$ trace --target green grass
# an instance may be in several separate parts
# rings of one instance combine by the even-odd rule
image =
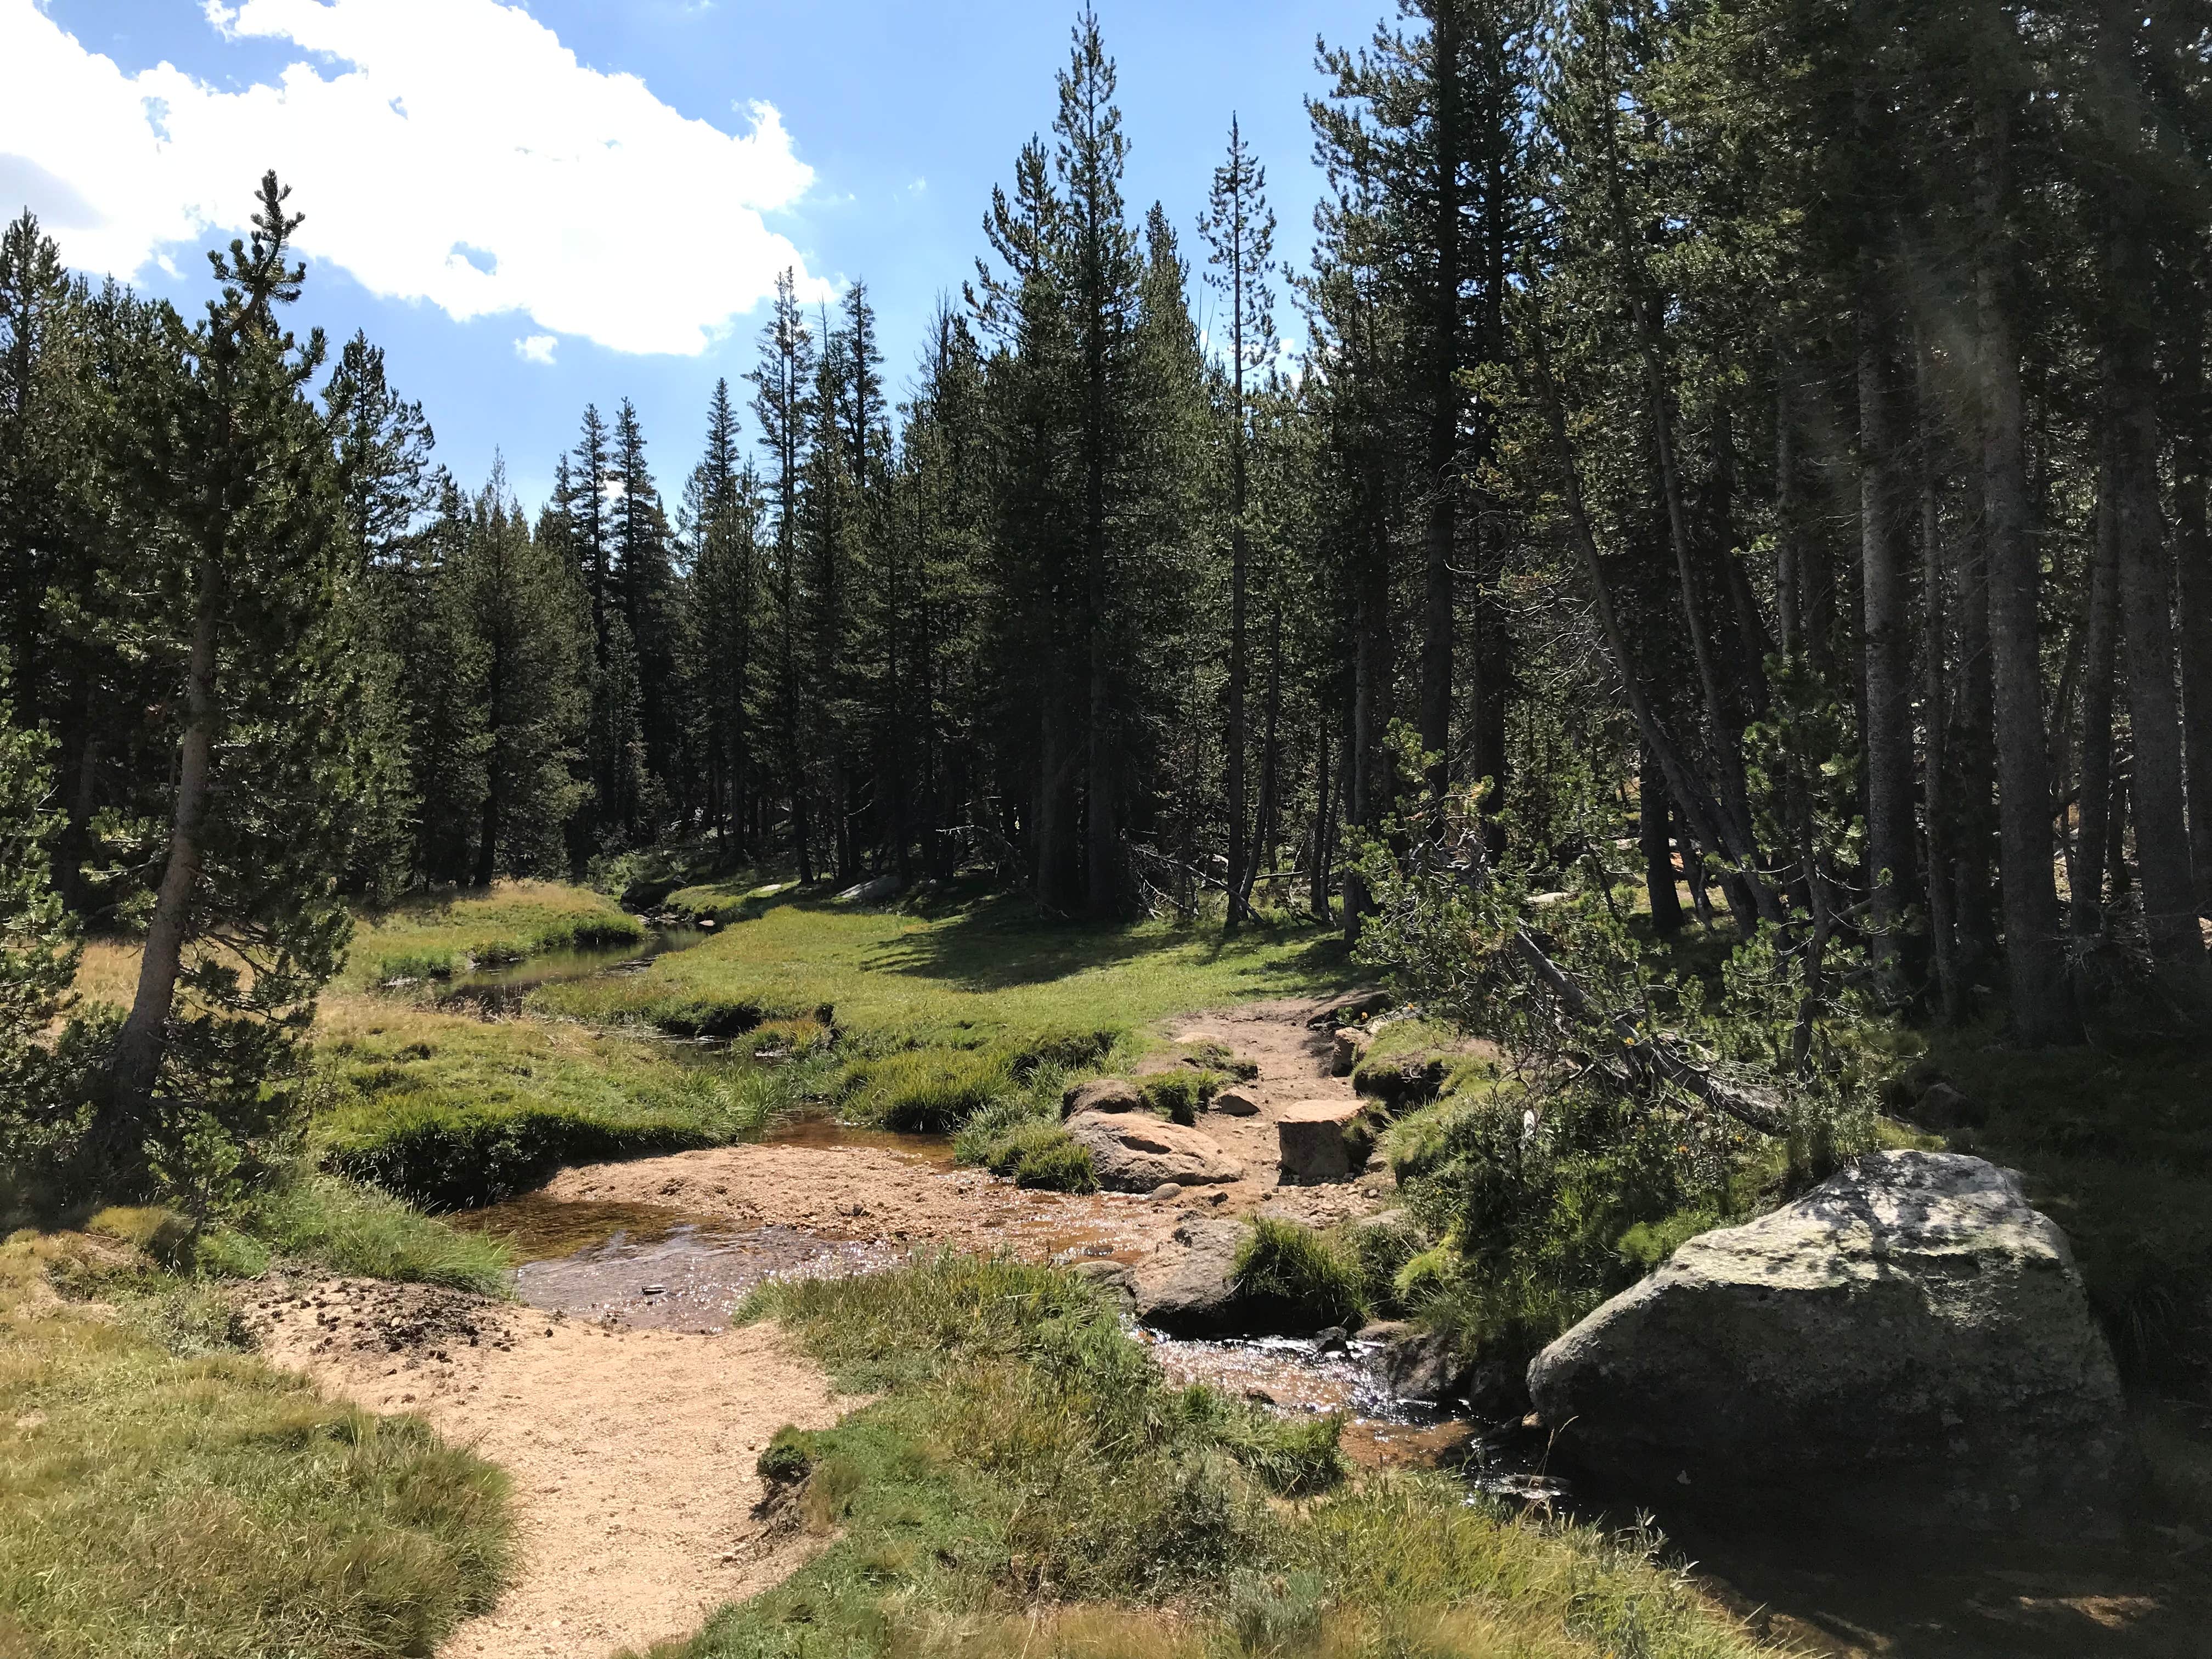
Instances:
[[[499,883],[487,894],[410,900],[380,915],[359,919],[344,973],[347,982],[376,986],[392,979],[445,976],[478,965],[516,961],[556,950],[641,944],[647,936],[642,924],[604,895],[560,884],[526,881]]]
[[[1419,1018],[1394,1020],[1380,1030],[1353,1070],[1352,1081],[1358,1093],[1380,1100],[1393,1111],[1403,1110],[1495,1079],[1495,1061],[1445,1024]]]
[[[1208,1389],[1172,1389],[1093,1291],[1064,1274],[1009,1261],[946,1257],[892,1275],[779,1285],[756,1297],[748,1311],[775,1317],[847,1389],[878,1397],[830,1431],[781,1433],[762,1456],[786,1523],[827,1540],[811,1563],[773,1590],[716,1614],[696,1638],[653,1650],[663,1659],[860,1659],[912,1654],[1199,1659],[1257,1655],[1512,1655],[1517,1659],[1739,1659],[1759,1650],[1734,1624],[1701,1604],[1680,1575],[1651,1564],[1651,1540],[1512,1521],[1445,1479],[1347,1480],[1333,1419],[1279,1419]]]
[[[311,1152],[327,1169],[434,1209],[475,1206],[528,1190],[566,1164],[717,1145],[758,1130],[815,1074],[805,1066],[768,1067],[738,1060],[702,1066],[659,1042],[564,1023],[527,1018],[487,1021],[371,994],[326,998],[315,1052],[321,1103],[310,1132]]]
[[[501,1586],[510,1547],[504,1476],[486,1462],[440,1443],[417,1419],[377,1417],[321,1398],[307,1382],[232,1351],[204,1291],[199,1312],[142,1319],[96,1317],[55,1300],[42,1282],[50,1268],[70,1267],[70,1240],[19,1237],[0,1249],[0,1652],[54,1659],[356,1659],[429,1652],[463,1617],[488,1607]]]
[[[1358,1255],[1336,1239],[1297,1222],[1261,1215],[1252,1218],[1251,1230],[1236,1255],[1233,1279],[1240,1300],[1283,1304],[1297,1310],[1302,1327],[1310,1329],[1315,1322],[1357,1326],[1368,1314],[1368,1302],[1362,1265]]]
[[[398,911],[362,930],[355,970],[325,998],[318,1026],[319,1104],[310,1148],[325,1169],[434,1210],[475,1206],[529,1189],[568,1164],[715,1146],[750,1133],[799,1101],[829,1101],[849,1120],[904,1130],[953,1131],[994,1104],[1032,1092],[1039,1080],[1133,1063],[1153,1019],[1247,996],[1333,989],[1348,981],[1336,939],[1309,927],[1255,928],[1227,943],[1218,933],[1154,925],[1081,929],[1042,924],[1009,898],[965,899],[930,915],[843,905],[744,872],[726,882],[678,889],[666,902],[687,914],[745,918],[638,973],[550,983],[530,992],[523,1017],[490,1020],[369,989],[398,956],[464,957],[522,937],[531,917],[550,928],[623,917],[601,896],[539,883],[498,888],[492,896]],[[987,1163],[1035,1184],[1087,1185],[1087,1160],[1050,1134],[1032,1133]],[[738,1036],[734,1055],[708,1058],[671,1048],[665,1035]],[[780,1063],[752,1065],[754,1049],[773,1050]]]
[[[1257,996],[1334,990],[1352,982],[1337,938],[1314,927],[1250,928],[1235,937],[1150,922],[1107,927],[1042,923],[1015,897],[982,897],[931,915],[836,904],[820,892],[792,890],[768,901],[758,915],[692,949],[659,958],[642,974],[545,986],[530,995],[531,1007],[607,1026],[629,1022],[679,1032],[712,1021],[741,1030],[763,1020],[832,1009],[837,1028],[859,1051],[873,1054],[915,1047],[1024,1049],[1048,1034],[1114,1030],[1131,1033],[1163,1017]]]

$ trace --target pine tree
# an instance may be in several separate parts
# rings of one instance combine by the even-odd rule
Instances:
[[[1265,173],[1242,139],[1239,125],[1232,115],[1226,160],[1214,173],[1208,208],[1200,224],[1215,267],[1207,281],[1227,296],[1230,375],[1230,518],[1232,555],[1226,755],[1229,836],[1226,925],[1232,930],[1249,908],[1252,878],[1258,866],[1246,836],[1247,593],[1250,558],[1249,453],[1252,414],[1246,379],[1271,362],[1277,348],[1269,285],[1274,220],[1265,198]]]
[[[472,824],[473,881],[485,887],[498,875],[554,874],[563,863],[563,830],[586,789],[573,774],[576,744],[586,717],[580,619],[583,606],[574,574],[559,547],[531,534],[520,506],[509,496],[503,466],[495,465],[492,477],[472,504],[465,534],[444,568],[442,586],[470,666],[477,726],[483,731],[481,805]]]
[[[762,699],[791,817],[790,844],[803,881],[815,879],[814,849],[807,806],[811,777],[801,727],[807,713],[802,703],[801,669],[805,594],[799,577],[802,551],[801,495],[817,363],[813,341],[796,296],[793,273],[787,270],[779,276],[774,310],[762,333],[759,363],[750,378],[756,389],[753,408],[771,464],[768,480],[774,515],[772,552],[765,580],[772,643]]]
[[[173,419],[145,422],[144,487],[160,494],[177,534],[137,568],[129,605],[142,640],[176,675],[171,826],[133,1004],[116,1038],[91,1148],[100,1168],[127,1181],[149,1146],[196,1146],[210,1126],[250,1139],[289,1098],[281,1080],[312,1014],[313,994],[336,967],[351,924],[331,890],[347,851],[346,805],[356,779],[337,598],[346,574],[347,538],[323,420],[305,393],[325,349],[319,332],[301,344],[281,327],[276,308],[298,298],[303,270],[288,259],[295,216],[273,172],[263,179],[252,236],[210,258],[222,290],[202,325],[175,341],[182,360],[172,386]]]

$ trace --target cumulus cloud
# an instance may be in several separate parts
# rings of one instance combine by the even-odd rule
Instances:
[[[557,339],[551,334],[538,334],[515,339],[514,346],[517,355],[526,362],[540,364],[550,365],[554,362]]]
[[[750,103],[738,133],[678,114],[635,76],[592,70],[525,10],[491,0],[207,0],[207,21],[225,35],[284,41],[318,61],[293,63],[274,82],[220,90],[166,64],[132,76],[82,46],[28,0],[0,0],[0,61],[10,65],[0,107],[0,184],[43,212],[74,265],[130,276],[150,263],[168,270],[168,248],[245,228],[255,181],[271,165],[293,188],[304,253],[341,267],[376,295],[434,304],[458,320],[519,312],[550,334],[580,336],[620,351],[695,354],[772,289],[776,271],[798,267],[808,298],[831,294],[762,215],[793,205],[812,183],[773,106]]]

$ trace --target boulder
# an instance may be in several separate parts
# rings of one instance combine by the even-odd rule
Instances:
[[[1986,1125],[1988,1109],[1947,1082],[1938,1081],[1927,1087],[1906,1114],[1911,1121],[1936,1134],[1951,1134]]]
[[[1565,1455],[1647,1492],[1737,1506],[1797,1503],[1817,1489],[1824,1513],[1845,1524],[1911,1521],[1993,1525],[2025,1512],[2076,1511],[2119,1498],[2133,1472],[2118,1377],[2063,1232],[2028,1204],[2014,1176],[1973,1157],[1900,1151],[1868,1157],[1790,1206],[1752,1223],[1692,1237],[1652,1277],[1604,1304],[1540,1353],[1528,1370],[1529,1393]]]
[[[849,887],[835,895],[834,902],[865,904],[877,902],[895,896],[900,890],[900,882],[896,874],[887,873]]]
[[[1465,1406],[1475,1419],[1489,1424],[1518,1420],[1528,1408],[1522,1367],[1502,1359],[1467,1359],[1449,1338],[1405,1322],[1389,1322],[1369,1326],[1360,1333],[1361,1342],[1381,1345],[1373,1364],[1376,1374],[1391,1396],[1401,1401],[1441,1407]]]
[[[1251,1229],[1240,1218],[1206,1217],[1194,1212],[1186,1214],[1155,1258],[1139,1268],[1135,1316],[1137,1322],[1171,1336],[1206,1338],[1244,1334],[1304,1334],[1322,1327],[1320,1316],[1285,1297],[1243,1294],[1234,1282],[1236,1258]]]
[[[1332,1074],[1340,1077],[1351,1075],[1373,1040],[1370,1034],[1356,1027],[1346,1027],[1335,1030],[1332,1042]]]
[[[1137,1296],[1134,1275],[1127,1266],[1110,1259],[1089,1258],[1077,1260],[1066,1265],[1066,1272],[1097,1288],[1119,1303],[1125,1310],[1133,1305]]]
[[[1083,1112],[1128,1112],[1144,1109],[1145,1104],[1141,1093],[1127,1080],[1109,1078],[1095,1079],[1073,1085],[1064,1091],[1061,1109],[1064,1121]]]
[[[1372,1143],[1364,1122],[1365,1103],[1356,1096],[1304,1100],[1285,1108],[1277,1121],[1281,1183],[1303,1184],[1346,1180],[1363,1166]]]
[[[1066,1121],[1067,1133],[1090,1152],[1099,1184],[1109,1190],[1149,1194],[1165,1183],[1189,1186],[1231,1182],[1243,1176],[1243,1166],[1227,1156],[1217,1143],[1196,1130],[1158,1120],[1147,1113],[1086,1110]]]
[[[1225,1115],[1247,1117],[1257,1115],[1261,1109],[1256,1091],[1247,1086],[1232,1086],[1216,1092],[1211,1100],[1208,1109]]]

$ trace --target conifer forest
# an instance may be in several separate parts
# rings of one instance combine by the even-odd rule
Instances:
[[[2212,544],[2207,538],[2207,36],[2192,7],[1421,3],[1362,40],[1322,44],[1308,109],[1331,184],[1310,270],[1277,267],[1264,163],[1229,125],[1203,221],[1183,227],[1126,199],[1115,65],[1094,17],[1078,27],[1051,129],[1016,152],[918,364],[885,365],[864,283],[819,310],[778,295],[746,385],[714,386],[694,434],[645,434],[632,408],[583,410],[550,501],[441,470],[428,414],[388,382],[377,346],[303,332],[292,199],[267,182],[252,245],[216,259],[222,293],[201,319],[67,277],[57,245],[27,215],[9,227],[0,274],[0,523],[14,744],[47,775],[58,890],[86,919],[144,913],[161,934],[267,920],[272,948],[311,976],[319,945],[301,897],[580,869],[605,853],[695,836],[844,882],[988,861],[1049,915],[1109,917],[1225,893],[1228,926],[1260,904],[1331,914],[1355,933],[1370,900],[1352,854],[1419,792],[1480,790],[1480,812],[1569,860],[1601,801],[1632,813],[1660,927],[1674,919],[1677,857],[1695,898],[1811,951],[1849,940],[1901,998],[1960,1016],[2001,1002],[2023,1042],[2068,1042],[2112,984],[2143,975],[2181,1006],[2205,995],[2199,910],[2212,892]]]

